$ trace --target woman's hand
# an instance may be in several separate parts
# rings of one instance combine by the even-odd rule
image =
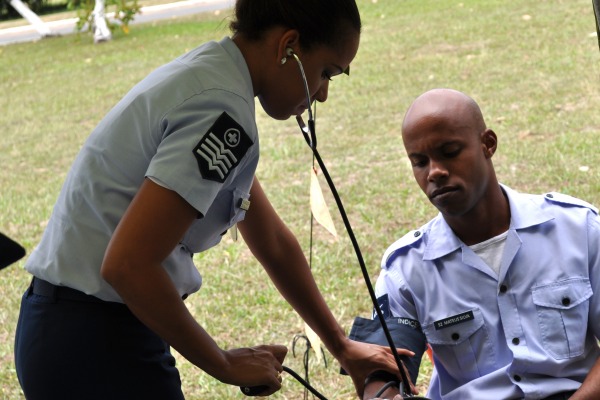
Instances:
[[[363,398],[364,386],[366,378],[372,373],[376,371],[387,371],[397,376],[400,381],[401,376],[391,350],[387,347],[359,342],[349,339],[348,338],[343,351],[336,356],[342,367],[352,378],[356,391],[360,398]],[[414,356],[414,352],[404,349],[397,349],[398,354],[411,357]],[[417,393],[415,386],[410,381],[410,388],[412,393]]]
[[[260,392],[260,396],[267,396],[272,394],[281,389],[281,372],[284,370],[282,364],[288,350],[285,346],[279,345],[261,345],[249,348],[241,348],[224,351],[227,367],[223,369],[222,373],[215,373],[213,376],[224,383],[242,387],[246,387],[265,386],[264,390]]]

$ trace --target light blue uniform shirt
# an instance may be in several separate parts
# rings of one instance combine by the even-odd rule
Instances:
[[[389,311],[394,316],[418,320],[433,350],[435,367],[427,394],[432,399],[456,400],[473,399],[540,399],[558,392],[577,389],[600,355],[597,340],[600,336],[600,296],[593,293],[600,293],[600,222],[595,208],[580,200],[559,193],[550,193],[545,196],[521,194],[502,186],[509,199],[511,218],[499,276],[458,238],[440,214],[417,231],[410,232],[391,246],[383,257],[381,274],[376,283],[377,297],[388,295]]]
[[[237,221],[243,219],[245,211],[240,208],[242,199],[248,199],[259,156],[259,150],[252,83],[244,57],[231,39],[225,38],[219,42],[211,42],[201,46],[156,70],[134,87],[107,115],[94,130],[79,153],[67,177],[41,241],[27,261],[25,268],[36,276],[58,285],[64,285],[109,301],[123,302],[112,287],[101,278],[100,269],[106,248],[119,221],[146,177],[176,192],[203,215],[191,227],[181,242],[162,263],[181,295],[190,294],[200,289],[202,279],[192,260],[192,254],[203,251],[219,243],[223,233]],[[233,125],[232,120],[242,128],[232,131],[237,139],[245,137],[245,156],[236,158],[228,147],[238,144],[214,140],[215,123],[224,112],[229,116],[224,123]],[[214,156],[212,162],[204,161],[211,158],[196,151],[197,147],[207,148]],[[206,179],[199,168],[202,163],[217,179]]]

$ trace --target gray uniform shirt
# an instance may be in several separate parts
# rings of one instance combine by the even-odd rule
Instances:
[[[192,260],[191,254],[203,251],[219,243],[224,232],[243,217],[242,200],[247,200],[259,158],[259,146],[255,118],[254,97],[250,74],[242,54],[231,39],[225,38],[220,41],[207,43],[156,70],[137,85],[113,108],[94,130],[82,148],[68,174],[41,241],[27,261],[25,268],[34,275],[55,284],[67,286],[109,301],[123,302],[121,298],[100,275],[100,269],[107,246],[118,223],[146,177],[178,193],[202,215],[188,231],[181,242],[162,263],[181,295],[192,293],[200,289],[202,279]]]

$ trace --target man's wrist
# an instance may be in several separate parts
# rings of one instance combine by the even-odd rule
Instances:
[[[369,374],[365,380],[365,386],[373,382],[381,382],[385,383],[390,382],[395,382],[399,386],[399,381],[398,377],[394,374],[383,370],[379,370]]]
[[[365,381],[365,391],[363,399],[367,400],[383,398],[389,398],[393,397],[397,394],[399,394],[400,387],[399,379],[394,374],[380,370],[369,374]]]

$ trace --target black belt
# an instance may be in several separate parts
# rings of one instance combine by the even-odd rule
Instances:
[[[567,400],[577,391],[573,390],[571,391],[567,391],[553,394],[548,397],[544,398],[544,400]]]
[[[89,295],[77,290],[64,286],[59,286],[35,277],[32,280],[30,288],[34,294],[51,298],[55,300],[59,299],[82,302],[102,303],[106,303],[106,302],[96,297]]]

